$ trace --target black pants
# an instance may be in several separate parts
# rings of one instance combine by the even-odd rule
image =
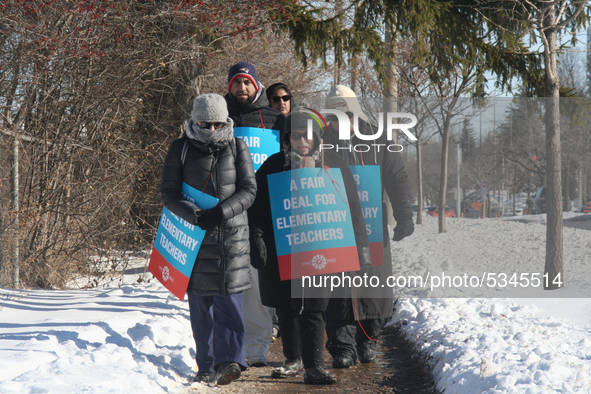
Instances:
[[[312,368],[318,366],[324,366],[323,357],[323,348],[325,324],[325,317],[324,312],[312,312],[304,309],[300,315],[300,310],[295,310],[288,306],[286,307],[276,308],[283,347],[284,356],[289,360],[295,360],[301,358],[306,369]]]
[[[368,349],[376,349],[378,337],[385,322],[384,319],[368,319],[359,321],[349,320],[328,320],[326,323],[327,340],[326,347],[333,358],[337,357],[348,356],[356,360],[358,352],[362,352]]]

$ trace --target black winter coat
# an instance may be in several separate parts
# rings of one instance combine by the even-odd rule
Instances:
[[[390,200],[394,217],[397,222],[413,219],[412,206],[412,187],[403,162],[402,153],[387,151],[386,146],[393,142],[386,140],[385,132],[377,141],[361,141],[355,135],[351,141],[351,145],[362,144],[382,144],[379,149],[375,146],[368,152],[357,152],[340,149],[339,153],[349,165],[380,165],[382,194],[386,192]],[[368,277],[375,276],[380,277],[380,283],[385,284],[385,288],[368,289],[360,288],[352,292],[352,298],[356,300],[357,306],[357,316],[355,316],[351,303],[344,299],[331,300],[331,305],[327,311],[327,319],[337,318],[345,320],[388,319],[392,316],[393,302],[393,289],[388,287],[386,283],[387,277],[393,274],[393,268],[386,206],[383,202],[382,207],[383,216],[384,266],[370,267],[367,271]],[[338,141],[337,132],[330,128],[324,136],[325,143],[342,146],[344,141]],[[370,125],[360,120],[359,127],[362,134],[375,134],[375,130],[370,129]]]
[[[280,131],[282,133],[286,117],[279,112],[270,107],[265,89],[261,88],[260,94],[257,100],[246,106],[241,106],[227,93],[225,97],[227,104],[230,118],[234,121],[234,127],[242,127],[267,128]],[[281,134],[279,141],[282,141]]]
[[[206,232],[193,269],[187,291],[206,296],[238,293],[250,288],[250,252],[248,220],[246,211],[253,203],[256,193],[256,184],[251,156],[247,146],[241,139],[235,139],[235,155],[230,142],[226,141],[207,145],[191,139],[182,138],[173,142],[165,160],[160,191],[162,201],[166,208],[189,223],[196,223],[198,207],[182,197],[181,190],[183,181],[196,189],[219,198],[223,216],[222,224],[214,229]],[[184,165],[180,162],[183,146],[187,139],[189,144]]]
[[[292,298],[291,293],[292,286],[297,289],[301,289],[301,279],[297,279],[281,281],[280,276],[271,213],[268,182],[267,175],[290,170],[292,167],[284,167],[285,155],[282,151],[268,158],[259,169],[256,174],[258,188],[255,202],[248,212],[252,233],[262,232],[263,239],[267,250],[267,260],[264,268],[259,269],[259,277],[261,301],[264,305],[271,307],[285,307],[290,302],[292,309],[299,310],[302,305],[302,298]],[[325,164],[329,167],[341,169],[350,209],[355,236],[360,258],[369,262],[369,244],[361,207],[354,179],[348,167],[338,155],[327,151],[324,157]],[[329,287],[319,289],[320,296],[316,298],[305,298],[304,309],[311,311],[324,311],[331,295]]]

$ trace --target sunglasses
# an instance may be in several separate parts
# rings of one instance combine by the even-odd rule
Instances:
[[[199,126],[206,129],[211,129],[212,126],[216,129],[224,127],[227,124],[223,122],[198,122]]]
[[[308,139],[307,136],[307,132],[302,133],[290,132],[289,134],[289,138],[294,141],[297,141],[301,139],[301,138]]]
[[[282,99],[283,102],[287,102],[290,101],[291,97],[290,95],[285,95],[283,96],[274,96],[270,99],[275,103],[279,103]]]

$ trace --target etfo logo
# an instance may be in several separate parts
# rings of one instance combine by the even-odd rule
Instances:
[[[318,270],[321,270],[326,267],[328,263],[336,263],[337,259],[335,258],[331,258],[327,259],[325,256],[318,254],[313,257],[311,261],[302,262],[301,265],[304,266],[311,266]]]
[[[311,262],[313,267],[318,270],[319,270],[323,269],[326,265],[327,263],[326,259],[323,255],[319,255],[319,254],[314,256]]]
[[[172,282],[174,282],[174,280],[170,274],[170,271],[168,267],[166,266],[162,267],[160,267],[160,268],[162,272],[162,278],[165,282],[169,280]]]

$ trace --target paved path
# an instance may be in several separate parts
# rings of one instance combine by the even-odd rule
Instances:
[[[563,224],[565,227],[578,228],[587,230],[591,230],[591,214],[584,214],[586,215],[582,215],[567,219],[564,219]]]
[[[348,369],[331,369],[331,358],[327,351],[324,352],[326,368],[337,376],[338,381],[335,385],[321,386],[307,385],[303,384],[303,375],[288,379],[274,379],[270,377],[272,369],[281,365],[283,359],[281,339],[272,344],[269,353],[269,366],[260,368],[250,368],[242,374],[241,378],[230,385],[216,388],[220,394],[233,393],[278,393],[285,394],[308,393],[396,393],[435,394],[439,393],[434,389],[433,380],[423,362],[417,357],[411,346],[402,336],[399,330],[392,327],[387,327],[382,332],[378,346],[378,358],[376,364],[368,364],[358,365]]]

